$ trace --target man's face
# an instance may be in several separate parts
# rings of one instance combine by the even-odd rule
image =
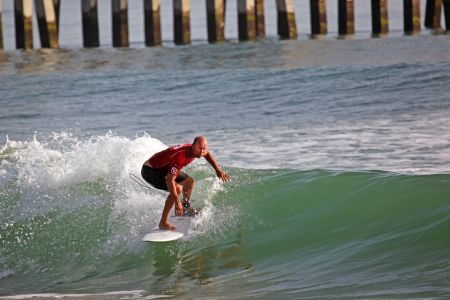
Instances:
[[[192,153],[191,153],[193,157],[200,158],[205,156],[207,152],[207,142],[203,140],[202,141],[198,141],[192,145]]]

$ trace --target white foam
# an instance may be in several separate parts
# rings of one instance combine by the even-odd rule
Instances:
[[[101,205],[101,201],[106,201],[108,206],[113,202],[112,224],[120,224],[123,220],[123,212],[127,213],[125,222],[131,227],[116,233],[109,239],[116,242],[118,234],[124,239],[133,237],[132,233],[139,229],[139,225],[148,224],[161,210],[163,202],[160,194],[152,194],[135,184],[129,177],[129,173],[134,173],[140,176],[140,169],[144,161],[154,153],[166,147],[162,142],[146,134],[131,139],[125,137],[115,136],[110,133],[103,136],[97,136],[86,139],[76,138],[67,133],[55,133],[48,139],[43,141],[36,138],[30,141],[7,141],[0,151],[2,158],[0,183],[15,180],[21,191],[22,197],[20,206],[15,214],[16,218],[46,214],[57,206],[62,213],[67,213],[82,206]],[[106,196],[96,197],[94,203],[92,197],[77,196],[72,194],[73,187],[88,182],[94,182],[107,190]]]
[[[16,273],[10,270],[3,270],[5,271],[0,271],[0,280],[4,278],[8,277],[15,274]],[[1,239],[1,234],[0,237]]]
[[[109,179],[114,183],[117,178],[127,176],[130,171],[139,173],[141,165],[149,155],[158,151],[165,147],[163,143],[146,134],[142,136],[131,139],[124,137],[115,136],[110,133],[106,135],[93,137],[86,140],[79,140],[66,133],[60,134],[53,133],[51,141],[40,142],[35,138],[31,141],[8,141],[1,150],[0,154],[9,153],[5,163],[12,161],[19,180],[22,184],[57,187],[76,184],[88,181],[95,181],[100,178]]]
[[[101,298],[104,299],[124,299],[123,297],[126,296],[133,297],[125,299],[156,299],[169,298],[174,297],[170,295],[145,295],[146,290],[131,290],[129,291],[119,291],[100,293],[76,293],[72,294],[56,293],[48,293],[26,294],[6,296],[1,296],[0,299],[16,299],[20,300],[25,299],[58,299],[71,298],[84,299],[82,298],[97,299]]]
[[[208,177],[197,182],[193,195],[193,199],[198,199],[194,205],[198,205],[202,208],[200,214],[196,216],[193,220],[192,226],[186,239],[199,236],[219,236],[226,232],[229,229],[234,226],[234,220],[238,215],[238,211],[228,206],[226,210],[218,202],[214,203],[214,199],[217,194],[225,190],[224,183],[220,181],[217,177]],[[205,168],[205,165],[201,165],[197,168]]]

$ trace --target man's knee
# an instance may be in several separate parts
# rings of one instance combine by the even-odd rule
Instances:
[[[187,179],[188,183],[188,187],[193,188],[195,184],[195,182],[194,178],[189,176]]]
[[[190,176],[186,178],[183,182],[183,187],[188,189],[192,189],[194,187],[195,181],[193,178],[193,177]]]

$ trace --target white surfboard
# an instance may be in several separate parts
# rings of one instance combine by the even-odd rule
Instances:
[[[188,231],[190,228],[193,217],[191,216],[183,216],[179,217],[175,216],[171,216],[169,219],[169,223],[176,227],[176,230],[162,230],[158,228],[153,229],[150,233],[146,234],[142,239],[142,241],[147,242],[165,242],[177,240],[188,234]]]
[[[147,242],[166,242],[176,240],[182,237],[183,237],[184,234],[180,232],[172,230],[166,230],[154,229],[149,233],[145,235],[142,239],[142,241]]]

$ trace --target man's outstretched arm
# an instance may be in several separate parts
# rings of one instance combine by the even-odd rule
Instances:
[[[215,170],[217,175],[223,182],[227,182],[230,181],[230,177],[226,172],[222,171],[222,170],[218,164],[215,159],[212,155],[210,151],[208,151],[208,153],[204,156],[205,158],[214,169]]]

